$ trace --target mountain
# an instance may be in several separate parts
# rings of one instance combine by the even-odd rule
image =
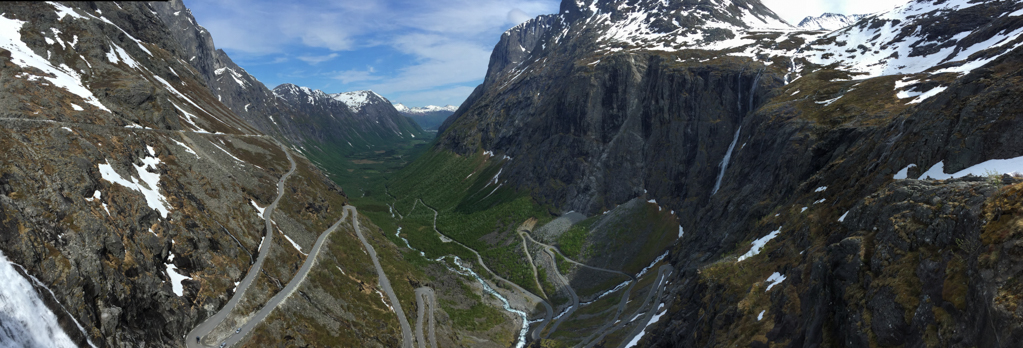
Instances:
[[[0,346],[108,347],[113,346],[181,347],[200,337],[207,346],[251,336],[257,342],[302,338],[298,332],[343,318],[349,331],[317,334],[341,346],[391,346],[402,338],[399,302],[412,298],[412,286],[403,281],[390,286],[376,261],[392,269],[399,257],[391,243],[370,235],[381,255],[361,240],[361,229],[377,228],[367,220],[360,223],[344,192],[288,141],[302,141],[302,118],[214,47],[208,33],[196,25],[181,2],[33,2],[0,4],[0,114],[0,270]],[[330,252],[330,266],[303,273],[302,266],[317,257],[321,248]],[[262,321],[261,328],[240,327],[262,309],[288,319]],[[269,300],[292,293],[303,294],[285,305]],[[351,115],[372,121],[374,115]]]
[[[831,31],[843,28],[851,25],[863,18],[867,17],[867,15],[847,15],[832,13],[825,13],[822,15],[817,17],[809,16],[800,21],[797,27],[804,30],[820,30]]]
[[[423,131],[412,121],[398,112],[387,99],[371,91],[365,91],[330,94],[291,84],[283,84],[274,88],[273,94],[299,113],[309,118],[324,123],[305,132],[305,137],[320,143],[342,144],[347,147],[369,148],[397,140],[424,137]]]
[[[980,2],[916,0],[827,34],[792,30],[758,1],[565,1],[558,14],[537,17],[506,32],[494,49],[486,79],[440,129],[434,161],[465,157],[486,163],[485,171],[446,188],[470,191],[452,211],[500,207],[494,196],[525,195],[555,214],[584,214],[586,223],[575,233],[583,249],[576,261],[596,265],[614,264],[601,254],[624,255],[606,245],[608,216],[638,200],[651,202],[678,222],[678,240],[667,246],[670,277],[654,277],[646,301],[627,311],[636,323],[617,323],[618,316],[572,318],[571,309],[594,313],[608,307],[587,309],[585,298],[565,305],[568,331],[560,335],[538,318],[537,338],[568,346],[580,344],[659,346],[857,346],[910,344],[998,346],[1021,339],[1012,280],[1018,262],[1002,253],[1019,240],[1011,226],[1018,219],[1012,194],[1023,187],[1010,173],[1023,170],[1015,140],[1020,88],[1012,83],[1022,72],[1023,4],[1013,1]],[[570,272],[568,282],[583,282],[586,274]],[[626,241],[648,237],[637,229]],[[425,162],[411,165],[421,171],[430,167]]]
[[[431,105],[420,107],[409,108],[400,103],[394,105],[397,110],[404,115],[413,119],[426,130],[435,130],[452,114],[457,111],[458,107],[450,105],[442,107]]]

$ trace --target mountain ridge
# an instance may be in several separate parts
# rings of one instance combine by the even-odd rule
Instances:
[[[858,14],[848,15],[833,13],[825,13],[819,16],[807,16],[796,25],[797,28],[808,30],[824,30],[831,31],[843,28],[852,24],[868,16],[867,14]]]

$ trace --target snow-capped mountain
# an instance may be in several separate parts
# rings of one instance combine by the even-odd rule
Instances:
[[[448,105],[442,107],[440,106],[430,105],[423,107],[417,107],[411,108],[399,103],[394,105],[397,110],[404,115],[412,119],[417,123],[425,130],[433,131],[438,129],[445,120],[458,110],[457,106]]]
[[[360,91],[329,94],[322,91],[292,84],[283,84],[274,88],[273,93],[276,97],[318,125],[306,135],[320,142],[328,142],[346,149],[365,148],[387,143],[423,137],[422,129],[409,119],[398,112],[387,99],[372,91]]]
[[[853,24],[868,15],[847,15],[832,13],[824,13],[823,15],[815,17],[809,16],[803,19],[797,26],[798,28],[806,30],[820,30],[831,31],[843,28]]]
[[[442,106],[428,105],[424,107],[416,107],[410,108],[400,103],[398,103],[393,105],[398,111],[404,114],[423,114],[435,112],[453,112],[457,111],[458,107],[452,105]]]

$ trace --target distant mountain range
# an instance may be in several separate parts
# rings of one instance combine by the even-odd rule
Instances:
[[[847,15],[832,13],[824,13],[823,15],[815,17],[809,16],[803,19],[797,26],[799,28],[809,30],[824,30],[831,31],[843,28],[851,25],[868,15],[862,14]]]
[[[399,103],[394,105],[395,109],[402,114],[411,118],[417,122],[424,130],[437,130],[440,125],[451,115],[458,110],[457,106],[448,105],[443,107],[431,105],[423,107],[417,107],[411,108]]]

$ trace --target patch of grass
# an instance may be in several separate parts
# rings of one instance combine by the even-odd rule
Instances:
[[[575,259],[579,259],[586,239],[589,234],[589,229],[585,226],[577,224],[564,233],[560,235],[556,242],[558,248],[570,258]],[[559,259],[559,269],[561,269],[561,262],[564,258],[560,255],[556,255]]]
[[[475,332],[486,331],[505,321],[505,317],[496,309],[481,302],[476,302],[467,309],[460,309],[454,301],[439,300],[440,308],[445,311],[451,319],[455,327]]]

